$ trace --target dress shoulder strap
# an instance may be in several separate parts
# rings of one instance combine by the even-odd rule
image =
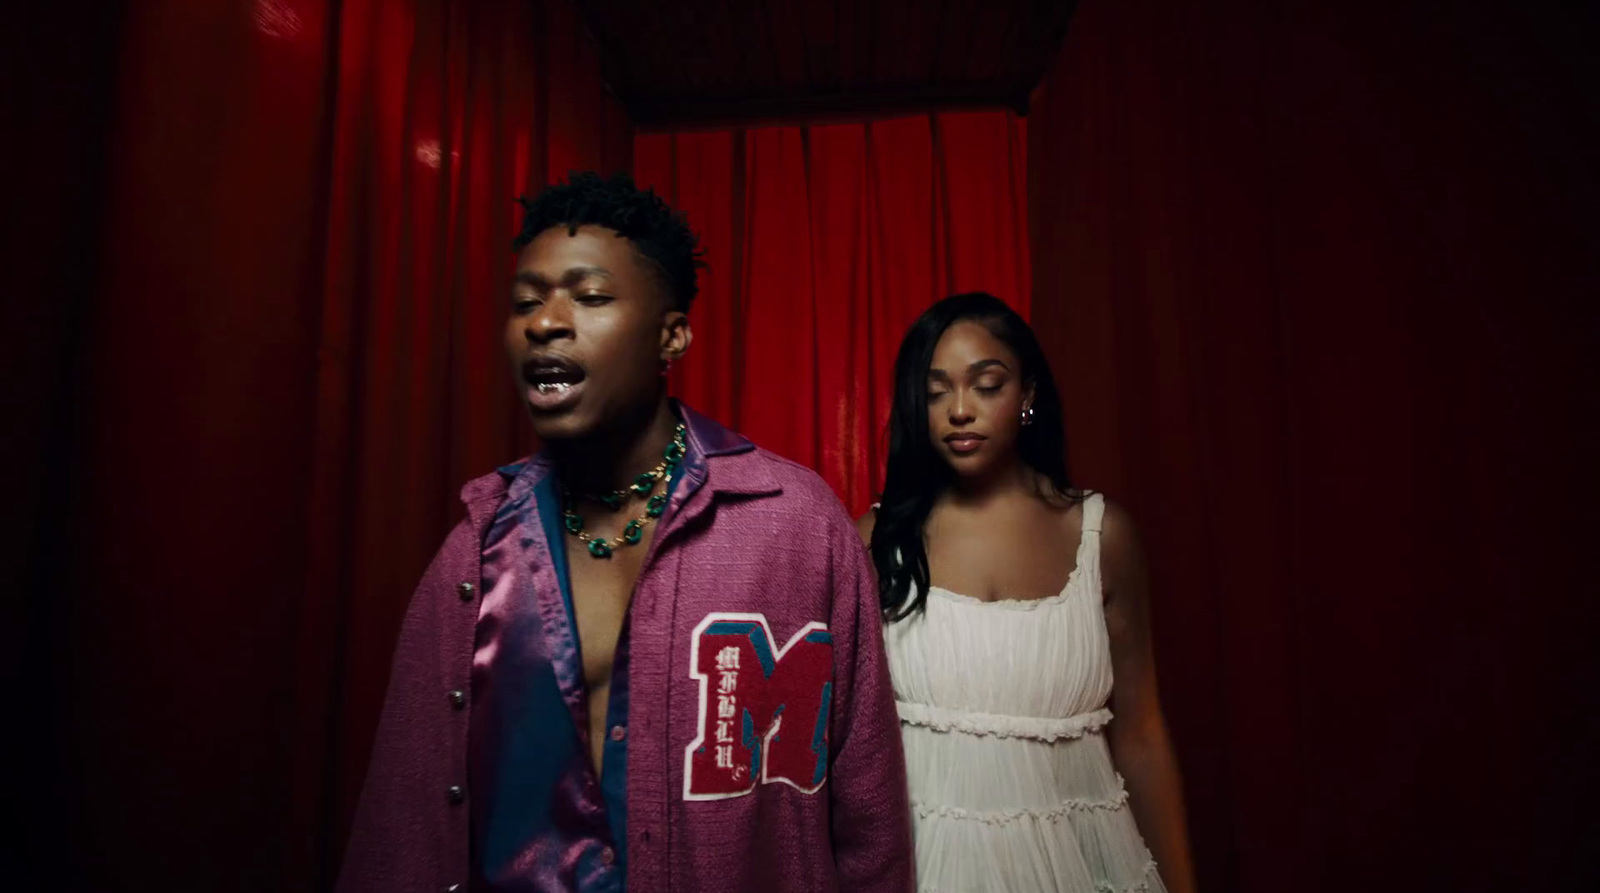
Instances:
[[[1103,494],[1096,492],[1086,496],[1082,502],[1083,514],[1082,530],[1085,534],[1092,533],[1099,534],[1102,529],[1104,510],[1104,499]]]
[[[1082,575],[1093,577],[1098,576],[1100,564],[1100,535],[1102,527],[1104,511],[1104,496],[1099,493],[1092,493],[1084,497],[1082,504],[1082,520],[1080,540],[1076,557],[1077,566]]]

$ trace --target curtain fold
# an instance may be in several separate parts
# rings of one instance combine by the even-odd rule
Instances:
[[[1086,1],[1032,105],[1029,124],[1036,325],[1061,375],[1074,471],[1128,506],[1144,531],[1153,574],[1152,611],[1164,699],[1182,760],[1204,890],[1580,890],[1596,885],[1593,862],[1582,855],[1597,779],[1587,765],[1596,745],[1593,587],[1586,537],[1597,497],[1594,382],[1600,381],[1600,268],[1595,255],[1600,121],[1592,95],[1594,15],[1469,1],[1447,4]]]
[[[625,115],[599,79],[597,52],[565,0],[243,0],[226,4],[138,3],[122,31],[100,270],[80,334],[85,368],[60,399],[75,407],[80,435],[72,445],[71,521],[52,536],[70,564],[57,570],[60,680],[51,679],[66,722],[59,768],[77,860],[60,860],[51,871],[79,874],[62,889],[167,889],[276,891],[325,888],[336,866],[366,761],[400,617],[423,567],[459,512],[458,486],[529,447],[521,411],[505,383],[499,333],[518,211],[512,199],[575,167],[628,170],[633,142]]]
[[[991,290],[1027,316],[1031,290],[1026,225],[1026,122],[1008,111],[941,113],[860,123],[638,134],[634,152],[635,176],[684,211],[703,240],[710,266],[691,316],[696,342],[672,376],[676,394],[770,449],[817,470],[855,514],[866,510],[881,486],[892,367],[899,341],[915,317],[936,299],[958,291]]]

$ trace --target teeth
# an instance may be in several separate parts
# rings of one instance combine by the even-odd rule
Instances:
[[[540,393],[545,394],[560,393],[570,389],[571,385],[568,383],[560,383],[541,382],[537,386]]]

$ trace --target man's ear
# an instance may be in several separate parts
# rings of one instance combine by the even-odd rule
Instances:
[[[666,313],[664,317],[661,332],[661,360],[665,366],[679,361],[688,350],[693,340],[692,330],[687,315],[683,312],[674,310]]]

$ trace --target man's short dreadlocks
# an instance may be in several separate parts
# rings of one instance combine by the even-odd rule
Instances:
[[[611,229],[629,240],[636,250],[656,265],[676,309],[686,313],[698,291],[697,270],[705,266],[697,236],[690,230],[684,216],[671,208],[651,190],[640,190],[628,174],[617,174],[607,179],[594,172],[574,172],[563,182],[546,187],[533,199],[518,199],[525,210],[522,228],[512,247],[519,251],[547,229],[564,225],[574,234],[579,226],[594,225]]]

